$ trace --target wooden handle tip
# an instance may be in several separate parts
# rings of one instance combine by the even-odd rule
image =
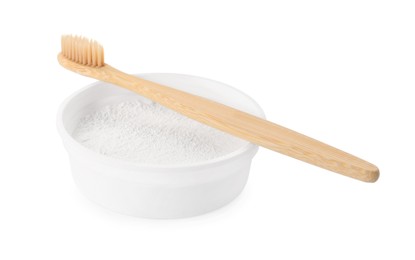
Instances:
[[[379,169],[375,166],[373,166],[373,169],[371,169],[367,170],[363,176],[362,176],[361,180],[367,182],[372,183],[376,182],[379,178],[380,174]]]

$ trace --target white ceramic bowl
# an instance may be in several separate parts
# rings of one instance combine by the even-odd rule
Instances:
[[[103,82],[96,82],[78,91],[66,99],[58,111],[57,126],[65,147],[69,155],[71,167],[74,179],[79,188],[88,198],[105,207],[120,213],[135,216],[151,218],[177,218],[194,216],[211,211],[227,204],[239,195],[246,183],[248,176],[252,159],[258,148],[255,144],[248,143],[237,151],[220,158],[199,163],[183,165],[154,165],[137,163],[114,158],[99,154],[86,148],[75,140],[71,135],[80,117],[97,109],[102,106],[130,99],[137,99],[137,94]],[[236,89],[221,83],[203,78],[185,75],[161,74],[139,74],[140,77],[214,100],[250,113],[260,117],[264,117],[263,111],[254,100]]]

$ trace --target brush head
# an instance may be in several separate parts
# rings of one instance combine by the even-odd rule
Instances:
[[[79,36],[63,35],[61,39],[61,54],[66,58],[72,61],[82,65],[86,65],[92,67],[101,67],[105,65],[104,60],[104,51],[102,46],[98,42]]]

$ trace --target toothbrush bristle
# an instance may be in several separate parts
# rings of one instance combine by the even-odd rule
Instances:
[[[61,39],[61,52],[64,57],[70,60],[80,64],[89,66],[94,67],[100,67],[105,65],[104,60],[104,51],[102,46],[98,42],[79,36],[63,35]]]

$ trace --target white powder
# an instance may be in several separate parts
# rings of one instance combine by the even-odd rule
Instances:
[[[216,158],[230,153],[242,147],[247,142],[183,116],[156,103],[146,103],[134,100],[106,106],[81,118],[73,133],[73,137],[86,147],[102,154],[131,161],[153,164],[180,164],[200,162]]]

